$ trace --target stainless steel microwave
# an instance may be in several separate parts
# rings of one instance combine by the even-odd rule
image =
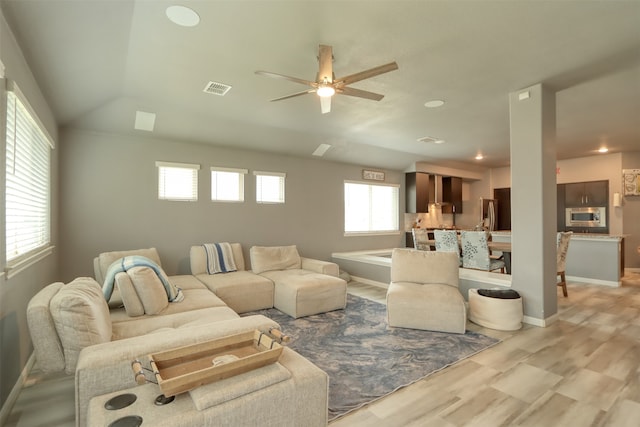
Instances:
[[[566,208],[566,227],[606,227],[606,207],[575,207],[571,208]]]

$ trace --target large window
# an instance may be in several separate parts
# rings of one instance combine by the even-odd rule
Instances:
[[[192,201],[198,201],[198,171],[201,167],[196,164],[192,164],[165,162],[155,162],[158,169],[158,199],[163,200]]]
[[[215,167],[211,167],[211,201],[244,202],[244,176],[248,171],[245,169],[239,169]]]
[[[254,171],[254,175],[256,176],[256,201],[259,203],[285,203],[285,182],[286,174],[273,172],[264,172]]]
[[[399,228],[399,185],[370,184],[354,182],[344,182],[345,206],[345,234],[398,232]]]
[[[47,134],[18,88],[14,86],[7,91],[6,138],[6,164],[5,187],[6,201],[5,206],[6,256],[7,266],[10,270],[40,251],[50,246],[50,163],[53,141]]]

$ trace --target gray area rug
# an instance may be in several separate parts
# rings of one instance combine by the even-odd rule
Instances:
[[[458,361],[496,344],[499,340],[469,331],[463,335],[388,327],[386,319],[386,305],[348,294],[347,309],[295,319],[275,309],[269,309],[247,314],[263,314],[279,323],[283,332],[293,338],[288,346],[314,363],[329,375],[329,421],[349,412]]]

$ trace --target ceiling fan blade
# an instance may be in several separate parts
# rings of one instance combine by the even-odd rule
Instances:
[[[339,85],[346,85],[369,78],[398,69],[397,63],[395,61],[390,63],[357,73],[344,77],[336,79],[335,83]]]
[[[319,69],[317,79],[318,83],[324,82],[326,78],[326,83],[333,83],[333,76],[332,61],[333,63],[332,47],[325,45],[319,45]]]
[[[331,97],[320,97],[321,103],[321,110],[322,114],[330,113],[331,109]]]
[[[316,89],[311,89],[288,95],[270,100],[271,102],[276,101],[278,101],[295,97],[307,94],[316,92]]]
[[[254,73],[263,76],[282,79],[314,87],[316,87],[317,83],[302,79],[271,72],[258,70]]]
[[[351,96],[369,99],[372,100],[379,101],[385,96],[380,94],[379,94],[350,87],[344,87],[337,89],[337,92],[341,94]]]

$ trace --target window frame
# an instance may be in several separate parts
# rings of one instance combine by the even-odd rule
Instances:
[[[52,179],[53,159],[52,150],[56,148],[54,140],[16,83],[8,80],[0,79],[4,91],[0,111],[3,117],[2,132],[4,139],[3,149],[5,161],[3,165],[1,182],[3,190],[2,207],[3,214],[1,224],[5,234],[2,244],[2,255],[3,271],[9,279],[52,253],[54,248],[52,244]],[[16,246],[15,253],[9,246],[15,246],[14,242],[10,244],[8,228],[11,224],[9,220],[8,209],[21,209],[19,205],[25,203],[24,197],[17,197],[11,201],[9,187],[15,188],[17,194],[28,194],[36,196],[37,208],[29,211],[35,214],[37,224],[26,233],[31,240],[31,244]],[[16,176],[17,165],[28,165],[28,168],[21,168],[18,179],[8,179],[8,175]],[[28,142],[19,140],[18,136],[28,136]],[[13,147],[11,151],[15,155],[8,157],[9,146]],[[12,168],[7,168],[8,162],[14,159]],[[13,119],[9,122],[9,113],[12,113]],[[29,154],[18,157],[20,152]],[[30,199],[28,204],[34,207]],[[18,204],[14,207],[9,206],[14,203]],[[13,125],[13,133],[9,130]],[[27,175],[28,180],[23,179]]]
[[[375,183],[350,180],[345,180],[343,184],[343,196],[344,220],[343,229],[345,237],[351,236],[382,235],[397,235],[401,233],[400,226],[400,184],[380,183]],[[348,206],[347,201],[347,185],[360,185],[369,187],[369,205],[368,210],[371,214],[371,190],[375,187],[384,187],[394,189],[395,195],[395,204],[388,213],[396,223],[393,229],[383,230],[377,230],[370,228],[366,230],[359,231],[347,230],[347,210]],[[369,216],[369,224],[371,225],[372,218]]]
[[[201,169],[199,164],[184,163],[161,161],[156,161],[157,175],[157,196],[159,201],[171,201],[194,202],[198,202],[198,171]],[[191,196],[180,196],[182,195],[175,196],[166,194],[166,183],[163,187],[163,180],[166,181],[166,178],[163,179],[163,169],[175,169],[190,170],[192,171],[191,182]],[[163,189],[165,190],[163,195]]]
[[[286,200],[286,173],[278,172],[254,171],[253,173],[256,178],[255,183],[255,189],[256,203],[261,204],[285,204]],[[262,184],[259,182],[262,177],[279,177],[279,189],[278,200],[267,200],[259,199],[260,193],[260,189],[262,188]]]
[[[244,177],[248,172],[248,169],[232,168],[211,166],[210,169],[211,195],[211,202],[234,203],[244,203],[245,189],[245,181]],[[214,198],[214,189],[217,193],[217,188],[214,188],[214,173],[218,172],[229,173],[236,173],[238,178],[238,199],[228,199]],[[217,184],[217,177],[215,180]]]

